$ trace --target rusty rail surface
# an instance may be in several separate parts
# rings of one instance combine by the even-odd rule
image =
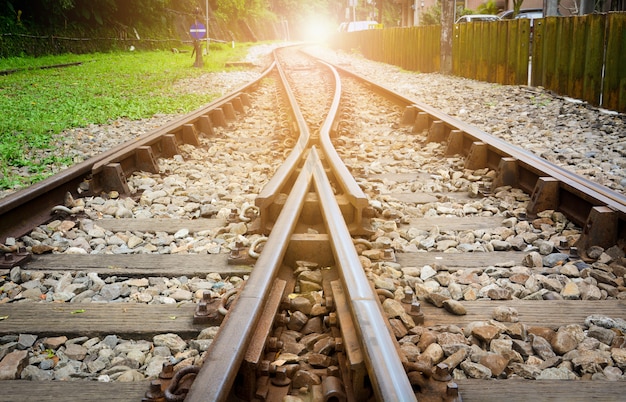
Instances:
[[[330,63],[343,74],[365,83],[372,90],[406,108],[402,120],[402,124],[411,126],[414,133],[427,132],[428,141],[447,143],[446,155],[460,154],[466,158],[465,167],[469,169],[477,169],[487,167],[497,172],[491,189],[506,185],[519,188],[532,195],[527,210],[528,216],[533,217],[539,212],[550,209],[560,211],[570,220],[583,228],[583,233],[576,246],[583,253],[590,247],[596,245],[606,248],[618,243],[626,241],[626,195],[612,190],[556,165],[530,152],[506,142],[417,100],[410,99],[390,89],[375,83],[354,72]]]

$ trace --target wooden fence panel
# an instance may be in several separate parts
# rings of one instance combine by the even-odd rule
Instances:
[[[555,69],[555,82],[558,93],[566,94],[570,85],[570,81],[569,72],[571,63],[571,59],[573,38],[573,28],[572,19],[561,17],[557,17],[557,45]]]
[[[441,32],[439,27],[435,26],[430,26],[427,31],[428,33],[428,40],[431,45],[430,57],[431,61],[431,69],[429,72],[439,71],[440,69],[441,57],[440,59],[441,49]]]
[[[605,32],[606,20],[606,15],[596,14],[585,16],[590,19],[589,34],[589,38],[587,44],[585,61],[585,77],[583,85],[583,99],[594,105],[600,105],[602,74],[604,55]]]
[[[587,31],[588,31],[585,17],[581,17],[576,19],[572,19],[572,25],[571,48],[568,76],[568,88],[566,94],[574,98],[582,99],[583,95],[583,80],[585,68],[586,43]]]
[[[488,64],[489,44],[489,40],[485,40],[485,22],[478,22],[474,23],[470,23],[473,29],[473,38],[476,47],[477,61],[476,79],[483,81],[488,81],[488,74],[489,68]]]
[[[455,31],[453,47],[453,74],[468,78],[504,84],[526,84],[528,80],[528,57],[529,23],[528,19],[519,19],[509,21],[464,23],[455,25]]]
[[[530,26],[530,20],[526,18],[513,20],[513,23],[517,25],[515,39],[516,46],[513,50],[515,56],[514,59],[513,64],[515,71],[515,79],[513,84],[518,85],[527,85],[528,81],[529,48],[531,31]]]
[[[543,86],[547,88],[556,90],[558,83],[558,77],[556,74],[557,49],[560,51],[557,46],[557,34],[558,30],[557,17],[548,17],[544,19],[544,47],[543,49],[544,53],[542,69],[543,74],[542,75]]]
[[[508,37],[508,32],[506,23],[499,21],[494,23],[495,29],[495,41],[494,45],[496,50],[495,51],[495,83],[508,84],[508,68],[507,59]]]
[[[531,75],[531,85],[536,86],[542,85],[543,81],[543,73],[544,57],[544,49],[545,45],[544,36],[545,19],[534,19],[533,40],[531,52],[531,66],[532,70]]]
[[[609,33],[607,41],[605,76],[603,91],[603,106],[609,109],[626,112],[626,13],[611,13],[608,15]]]
[[[624,34],[622,25],[621,29],[607,29],[607,14],[594,14],[585,16],[565,17],[549,17],[542,20],[536,20],[532,56],[532,86],[542,86],[561,94],[584,100],[594,105],[600,105],[605,43],[605,32],[617,31],[619,36]],[[607,51],[607,58],[611,54],[619,54],[619,47],[623,45],[624,38],[619,37],[615,39],[619,44],[617,49]],[[620,64],[623,72],[624,60]],[[623,14],[619,17],[624,18]]]

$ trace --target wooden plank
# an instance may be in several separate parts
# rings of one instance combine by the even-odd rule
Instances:
[[[187,229],[192,233],[197,233],[203,231],[213,230],[227,225],[226,221],[222,219],[193,219],[195,220],[183,219],[152,218],[148,219],[103,219],[95,221],[95,224],[106,230],[114,232],[136,231],[143,232],[157,232],[175,233],[181,229]]]
[[[572,53],[572,47],[573,43],[572,38],[572,20],[567,18],[556,18],[557,30],[557,48],[559,50],[556,54],[556,62],[555,66],[556,74],[556,86],[554,89],[560,94],[566,94],[569,86],[568,78],[569,74],[570,57]]]
[[[390,181],[394,182],[403,183],[417,181],[424,181],[428,180],[431,176],[431,174],[415,171],[417,172],[411,173],[391,173],[373,174],[369,174],[365,177],[371,182],[381,182]],[[393,161],[389,161],[390,163]]]
[[[556,71],[558,52],[557,53],[558,32],[557,17],[546,17],[544,20],[544,61],[543,65],[544,71],[544,79],[543,86],[548,89],[552,90],[556,92],[558,88],[558,80],[561,78],[557,76]]]
[[[228,265],[228,255],[224,254],[213,255],[209,254],[204,255],[190,254],[142,254],[120,255],[79,255],[57,254],[47,254],[43,255],[36,255],[22,268],[28,270],[55,271],[84,271],[95,272],[103,276],[119,275],[130,276],[189,276],[205,276],[210,273],[218,273],[223,276],[240,276],[249,274],[253,270],[251,266]]]
[[[508,84],[507,77],[507,62],[506,57],[508,44],[507,41],[508,37],[507,26],[503,21],[492,22],[496,27],[495,57],[496,83],[504,85]]]
[[[396,253],[396,260],[404,267],[421,267],[425,265],[431,265],[435,264],[446,267],[450,271],[456,271],[460,269],[484,269],[490,266],[495,266],[501,264],[507,264],[512,263],[516,265],[522,265],[522,261],[526,254],[523,252],[493,252],[487,253],[483,252],[469,253],[423,252],[425,253]]]
[[[584,16],[580,17],[572,18],[572,40],[573,44],[571,49],[572,53],[570,58],[569,75],[568,80],[570,83],[568,90],[568,95],[574,98],[582,99],[583,95],[583,89],[585,69],[585,61],[587,34],[588,27]]]
[[[539,86],[543,85],[544,46],[545,42],[544,37],[544,27],[545,29],[544,19],[535,19],[533,25],[533,40],[531,52],[531,86]]]
[[[583,88],[583,99],[593,105],[600,105],[601,86],[604,54],[604,41],[605,35],[606,14],[591,14],[584,16],[589,19],[588,23],[589,25],[588,36],[586,45],[585,68]]]
[[[626,14],[622,13],[610,13],[608,16],[608,32],[606,56],[605,77],[603,92],[603,106],[609,109],[622,112],[626,112],[626,67],[626,32]]]
[[[593,400],[611,402],[623,401],[626,394],[626,381],[571,381],[543,380],[539,381],[518,379],[510,380],[482,380],[464,379],[455,381],[459,386],[459,391],[464,402],[500,402],[504,399],[508,402],[549,401],[585,402]]]
[[[470,230],[493,229],[501,226],[502,222],[505,218],[497,216],[483,217],[479,216],[463,217],[427,217],[410,219],[409,224],[411,227],[415,227],[426,230],[429,230],[437,226],[442,231],[455,230],[459,231]]]
[[[489,67],[488,63],[489,47],[490,41],[489,39],[485,40],[488,36],[488,31],[487,33],[485,22],[478,22],[474,23],[470,23],[473,27],[477,45],[478,63],[476,78],[481,81],[489,81]]]
[[[497,82],[497,40],[494,40],[498,32],[497,25],[490,22],[483,22],[483,31],[486,36],[485,37],[488,44],[487,64],[488,66],[487,81],[493,83]]]
[[[515,308],[518,312],[520,322],[531,326],[545,326],[553,328],[570,324],[583,324],[586,317],[595,314],[600,314],[614,318],[626,319],[626,301],[618,300],[585,301],[579,300],[523,300],[516,299],[501,301],[491,300],[469,301],[460,301],[467,310],[467,314],[463,316],[456,316],[441,308],[437,308],[426,302],[422,302],[422,311],[425,317],[425,326],[429,327],[437,325],[452,325],[463,326],[475,321],[487,321],[491,319],[494,309],[499,306],[506,306]]]
[[[513,380],[485,380],[464,379],[455,381],[459,386],[460,393],[464,402],[500,402],[505,394],[507,402],[548,401],[558,401],[585,402],[593,400],[600,400],[608,402],[615,402],[622,401],[626,392],[626,382],[622,381],[613,382],[605,381],[557,381],[547,380],[538,381],[517,379]],[[2,381],[2,393],[0,393],[0,402],[29,402],[42,399],[43,394],[47,400],[55,401],[76,402],[117,402],[140,401],[149,387],[149,381],[144,381],[128,383],[104,383],[89,381],[51,381],[41,382],[16,380],[14,381]]]
[[[39,381],[15,380],[11,381],[2,381],[2,392],[0,392],[0,402],[29,402],[41,400],[72,402],[118,402],[141,401],[149,387],[149,381],[143,381],[128,383],[113,382],[109,383],[90,381]]]
[[[113,333],[126,338],[139,339],[148,339],[157,334],[166,333],[177,333],[183,338],[195,337],[206,326],[193,324],[193,316],[196,304],[190,302],[173,305],[165,305],[129,303],[28,303],[28,307],[23,303],[0,304],[0,316],[9,316],[0,322],[0,335],[27,333],[39,336],[59,336],[64,335],[70,337],[86,336],[90,337]],[[75,313],[82,310],[85,312]]]
[[[515,63],[516,67],[515,78],[516,80],[515,85],[527,85],[528,81],[528,64],[530,52],[529,48],[530,42],[530,20],[526,18],[521,18],[516,20],[518,25],[518,33],[519,37],[518,46],[518,51]]]

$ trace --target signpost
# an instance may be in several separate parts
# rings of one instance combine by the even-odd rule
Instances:
[[[189,31],[191,36],[194,40],[193,42],[194,50],[196,58],[195,60],[194,67],[202,67],[203,65],[202,53],[200,48],[200,44],[199,40],[203,39],[206,35],[207,31],[205,25],[196,21],[194,24],[192,24]]]
[[[198,40],[203,39],[206,35],[206,28],[204,24],[197,22],[193,24],[192,23],[190,30],[190,34],[194,39]]]

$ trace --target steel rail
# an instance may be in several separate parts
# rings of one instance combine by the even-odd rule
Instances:
[[[263,188],[261,192],[255,199],[255,205],[262,209],[268,208],[278,194],[286,184],[289,178],[296,168],[309,144],[311,138],[309,129],[303,116],[294,94],[288,83],[286,74],[280,63],[276,63],[276,68],[280,77],[287,97],[292,108],[292,116],[295,120],[299,133],[299,137],[293,149],[269,181]],[[276,61],[277,55],[275,49],[273,54]]]
[[[258,260],[239,297],[227,316],[211,346],[202,366],[185,400],[189,402],[222,401],[227,400],[252,335],[281,264],[292,234],[295,228],[309,188],[314,168],[312,161],[307,160],[300,173],[293,187]]]
[[[397,350],[394,336],[384,324],[386,320],[382,313],[379,299],[373,290],[364,272],[347,225],[337,202],[327,174],[314,146],[308,156],[316,161],[313,179],[318,195],[325,224],[331,240],[331,245],[343,284],[348,294],[348,301],[354,322],[358,332],[366,359],[367,370],[378,400],[389,401],[416,401],[414,392],[406,374]],[[361,207],[368,205],[368,201],[360,188],[341,160],[330,140],[330,131],[338,110],[342,91],[341,80],[336,70],[330,64],[322,62],[332,72],[335,82],[335,94],[328,114],[320,129],[320,139],[326,162],[330,166],[330,171],[341,184],[345,191],[356,197],[356,206]]]
[[[335,200],[332,188],[314,147],[308,156],[316,161],[313,176],[315,186],[320,198],[321,207],[327,229],[331,239],[331,244],[340,275],[347,292],[353,319],[361,340],[368,370],[369,377],[372,383],[377,400],[384,401],[417,401],[416,397],[397,352],[393,336],[384,324],[385,320],[378,299],[365,275],[348,229],[338,205]]]
[[[327,63],[343,73],[366,83],[374,90],[389,98],[393,98],[396,102],[407,106],[411,106],[432,116],[433,120],[443,121],[449,127],[460,130],[477,140],[488,144],[502,153],[515,158],[527,168],[539,176],[551,176],[561,181],[573,189],[602,204],[609,206],[622,213],[626,213],[626,196],[611,190],[605,186],[598,184],[539,157],[527,150],[508,143],[481,130],[471,125],[446,114],[424,103],[406,97],[393,90],[376,83],[354,72],[331,63]]]
[[[289,244],[289,240],[298,222],[312,178],[313,166],[307,160],[297,178],[264,246],[264,251],[257,260],[253,270],[236,302],[225,319],[204,360],[201,370],[189,391],[185,400],[190,402],[211,401],[225,401],[228,397],[258,321]],[[287,75],[276,60],[274,64],[279,74],[299,132],[299,139],[294,149],[265,186],[258,197],[265,196],[260,203],[255,201],[257,206],[268,208],[274,198],[282,188],[295,170],[309,142],[310,136],[308,127],[287,80]],[[261,219],[269,212],[261,211]]]
[[[62,204],[67,191],[75,195],[79,184],[95,173],[94,169],[98,169],[106,163],[132,154],[139,147],[153,144],[160,138],[190,122],[194,121],[229,102],[239,94],[247,92],[273,71],[276,63],[271,63],[261,74],[258,78],[243,85],[234,91],[219,98],[191,113],[180,117],[166,124],[160,128],[117,146],[110,150],[75,165],[26,188],[0,199],[0,243],[4,243],[7,237],[19,237],[29,232],[34,227],[47,221],[51,218],[50,211],[54,206]]]
[[[361,224],[363,209],[369,205],[367,198],[342,161],[331,142],[330,135],[331,127],[335,119],[336,113],[339,107],[341,95],[341,80],[336,70],[329,63],[321,62],[324,65],[332,72],[336,86],[335,94],[331,106],[329,114],[323,123],[320,129],[320,143],[328,164],[331,168],[344,191],[348,196],[357,213],[355,215],[357,225]]]

